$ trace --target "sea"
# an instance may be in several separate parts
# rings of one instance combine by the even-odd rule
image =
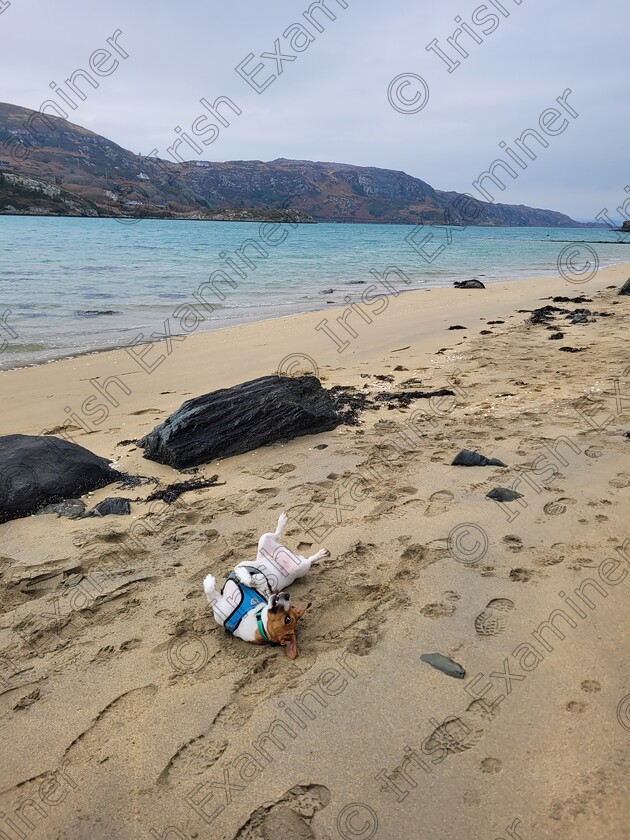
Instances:
[[[321,223],[292,226],[254,223],[0,216],[0,369],[11,369],[89,352],[157,340],[168,331],[172,334],[220,328],[357,302],[373,283],[382,291],[381,279],[387,276],[394,292],[452,286],[455,281],[476,278],[487,284],[562,273],[575,283],[576,294],[587,290],[595,268],[630,260],[630,247],[616,241],[619,235],[606,228],[459,227]]]

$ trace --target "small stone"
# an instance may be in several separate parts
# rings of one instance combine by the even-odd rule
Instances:
[[[499,502],[509,502],[523,497],[523,494],[521,494],[516,491],[506,488],[497,487],[486,494],[487,498],[495,500]]]
[[[466,671],[460,664],[449,658],[439,653],[433,653],[431,654],[425,654],[421,655],[420,659],[440,671],[449,676],[459,679],[463,679],[466,675]]]

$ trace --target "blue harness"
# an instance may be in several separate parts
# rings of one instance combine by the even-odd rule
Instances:
[[[224,627],[233,635],[245,615],[257,607],[260,608],[256,614],[258,629],[265,641],[269,641],[262,625],[262,621],[260,615],[262,610],[267,604],[267,600],[254,589],[242,583],[233,571],[228,576],[227,580],[231,580],[237,584],[241,597],[240,603],[237,606],[224,622]],[[261,574],[259,570],[253,567],[246,567],[250,573]]]

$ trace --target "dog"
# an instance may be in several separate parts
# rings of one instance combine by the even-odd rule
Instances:
[[[310,605],[291,607],[289,592],[284,589],[308,572],[313,562],[331,556],[326,548],[307,558],[293,553],[279,542],[288,521],[287,513],[281,513],[275,532],[263,534],[259,540],[256,560],[252,563],[243,562],[238,564],[228,577],[220,593],[216,589],[216,578],[210,574],[205,577],[203,587],[208,600],[213,608],[215,621],[229,631],[233,636],[254,644],[277,644],[285,647],[289,659],[295,659],[297,655],[296,625]]]

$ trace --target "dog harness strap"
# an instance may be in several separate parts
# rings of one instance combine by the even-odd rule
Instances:
[[[255,590],[245,585],[232,573],[228,576],[228,580],[232,580],[237,586],[240,593],[241,599],[239,604],[223,623],[226,630],[233,634],[236,630],[246,614],[256,607],[264,607],[267,601]]]
[[[262,618],[262,607],[256,612],[256,617],[257,627],[260,634],[264,641],[271,643],[271,641],[267,635],[263,625]]]
[[[245,566],[245,568],[252,576],[257,575],[263,577],[265,581],[270,592],[274,591],[269,580],[263,572],[257,568],[252,566]]]

